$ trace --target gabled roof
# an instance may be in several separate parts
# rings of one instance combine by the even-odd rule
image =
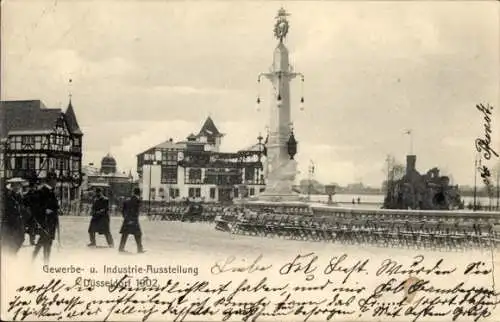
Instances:
[[[147,149],[140,153],[135,156],[137,156],[148,153],[149,152],[155,149],[177,149],[181,150],[186,148],[186,142],[175,142],[174,143],[172,139],[170,139]]]
[[[23,100],[19,101],[2,101],[1,106],[4,110],[5,114],[4,127],[4,135],[5,135],[12,131],[35,131],[52,130],[54,127],[58,118],[62,113],[61,109],[47,109],[45,105],[39,100]]]
[[[211,117],[209,115],[206,120],[197,136],[201,136],[214,137],[221,137],[224,135],[223,134],[219,132],[219,131],[215,125]]]
[[[67,121],[70,132],[74,134],[78,134],[82,135],[83,134],[80,128],[79,127],[74,109],[72,105],[71,99],[70,98],[69,104],[65,113],[66,117],[66,121]]]
[[[172,142],[174,141],[170,139],[170,140],[165,141],[155,146],[155,148],[160,149],[181,149],[185,148],[185,144],[183,144],[179,142]]]

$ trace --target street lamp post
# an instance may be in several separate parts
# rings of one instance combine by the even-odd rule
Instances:
[[[478,158],[476,155],[474,166],[474,183],[473,202],[473,211],[475,211],[477,207],[477,179],[478,163],[479,163],[480,166],[480,159],[479,162],[478,162]]]
[[[157,164],[158,161],[161,161],[162,153],[162,152],[158,150],[154,152],[156,153],[151,154],[150,157],[151,162],[150,163],[149,176],[148,195],[148,216],[150,215],[151,205],[151,194],[152,190],[151,186],[152,176],[152,166]]]
[[[150,163],[149,170],[149,176],[148,193],[148,216],[150,215],[151,203],[151,183],[152,171],[152,167],[155,163],[155,161],[153,161]]]

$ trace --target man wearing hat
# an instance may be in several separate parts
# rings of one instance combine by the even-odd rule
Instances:
[[[56,231],[59,224],[58,211],[59,213],[59,205],[54,189],[57,183],[57,175],[53,172],[49,172],[38,191],[38,199],[39,207],[34,218],[38,221],[40,237],[35,247],[33,254],[33,259],[36,258],[41,248],[43,248],[44,263],[48,264],[50,257],[52,243],[55,238]]]
[[[124,252],[125,245],[129,234],[134,235],[137,246],[138,253],[142,253],[145,252],[143,248],[142,241],[142,234],[139,222],[139,217],[141,201],[140,196],[140,189],[135,187],[132,197],[128,198],[124,203],[122,213],[123,211],[123,218],[124,220],[120,232],[122,234],[119,247],[119,252]]]
[[[23,184],[27,181],[21,178],[13,178],[7,181],[8,184],[5,191],[5,214],[2,219],[1,230],[2,245],[7,252],[11,254],[16,254],[21,247],[24,241],[24,225],[22,217],[22,197],[21,192]]]
[[[113,239],[110,230],[109,202],[109,201],[103,194],[101,189],[97,187],[96,192],[96,197],[93,203],[91,212],[92,216],[88,231],[90,239],[89,247],[96,247],[96,233],[100,234],[105,235],[109,248],[113,247]]]

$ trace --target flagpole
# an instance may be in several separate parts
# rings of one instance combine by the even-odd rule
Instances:
[[[413,155],[413,133],[411,129],[409,134],[410,136],[410,155]]]

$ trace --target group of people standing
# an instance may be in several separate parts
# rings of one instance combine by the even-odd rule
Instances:
[[[30,243],[34,248],[32,256],[34,260],[43,248],[43,258],[45,263],[49,262],[53,242],[59,233],[59,217],[60,211],[58,199],[54,190],[57,184],[57,175],[50,171],[40,184],[37,179],[30,180],[28,190],[23,193],[23,186],[28,182],[20,178],[14,178],[8,181],[4,192],[3,213],[1,220],[1,230],[0,239],[3,251],[9,254],[17,254],[25,242],[25,235],[28,234]],[[135,188],[132,196],[123,203],[123,223],[120,230],[121,238],[118,251],[125,252],[125,245],[129,235],[134,235],[139,253],[144,252],[142,241],[142,233],[139,222],[140,204],[141,206],[140,190]],[[92,217],[88,231],[90,239],[90,247],[96,246],[96,234],[104,235],[109,246],[114,247],[113,239],[110,230],[109,201],[98,188],[92,207]]]
[[[36,258],[43,247],[43,253],[44,261],[48,262],[51,252],[52,245],[59,227],[59,204],[54,189],[57,183],[57,177],[55,173],[49,172],[40,185],[36,179],[32,179],[29,183],[28,191],[22,193],[23,186],[26,181],[20,178],[15,178],[9,181],[4,193],[4,214],[1,220],[1,235],[2,249],[10,254],[16,254],[22,246],[25,240],[26,232],[30,237],[30,244],[34,246],[33,259]],[[35,240],[38,235],[38,241]]]

